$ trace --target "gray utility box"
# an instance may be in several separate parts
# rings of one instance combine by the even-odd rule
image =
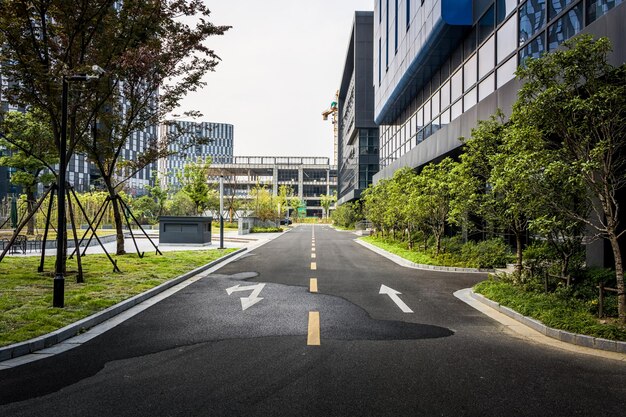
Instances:
[[[211,244],[211,227],[212,217],[173,216],[161,216],[159,219],[159,244],[182,244],[205,245]]]

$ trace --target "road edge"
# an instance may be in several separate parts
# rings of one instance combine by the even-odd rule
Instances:
[[[511,309],[489,299],[480,294],[476,293],[470,287],[454,292],[455,297],[502,324],[513,331],[536,342],[567,350],[626,362],[626,343],[573,333],[549,327],[537,320],[523,315]]]
[[[358,238],[353,241],[382,256],[383,256],[401,266],[414,269],[445,272],[468,273],[475,273],[486,274],[496,271],[492,269],[464,268],[460,267],[449,267],[433,265],[419,264],[410,261],[398,255],[389,252],[370,243],[361,240]]]
[[[163,283],[151,289],[120,302],[97,313],[91,315],[57,330],[41,336],[11,345],[5,346],[0,348],[0,366],[5,361],[16,358],[51,347],[73,337],[106,321],[116,316],[149,299],[154,297],[175,286],[223,262],[248,250],[249,249],[244,247],[211,262],[194,269],[184,274]]]

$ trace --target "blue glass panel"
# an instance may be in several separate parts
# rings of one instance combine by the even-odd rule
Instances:
[[[605,14],[614,7],[622,3],[625,0],[589,0],[587,8],[587,25]]]
[[[482,43],[489,35],[493,32],[495,24],[495,9],[493,4],[488,10],[484,16],[479,20],[478,25],[478,44]]]
[[[549,0],[548,8],[549,12],[549,19],[553,18],[561,12],[570,4],[575,1],[573,0]]]
[[[583,22],[582,17],[583,11],[582,2],[568,11],[565,15],[560,18],[552,25],[550,27],[548,31],[548,42],[549,50],[554,50],[564,41],[570,38],[582,30]]]
[[[545,0],[527,0],[520,9],[519,14],[519,39],[520,45],[522,45],[529,40],[532,36],[540,31],[546,23],[546,7]]]
[[[534,39],[523,48],[520,51],[520,64],[523,64],[526,58],[532,57],[533,58],[539,58],[544,51],[545,51],[545,47],[543,37],[543,33],[541,35]]]

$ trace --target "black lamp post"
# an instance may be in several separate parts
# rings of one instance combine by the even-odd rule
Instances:
[[[224,177],[222,174],[220,177],[219,187],[220,195],[220,244],[219,249],[224,249],[224,228],[223,209],[224,211],[223,204],[224,182]]]
[[[68,95],[70,82],[82,82],[100,78],[105,72],[95,64],[91,69],[98,75],[87,75],[83,74],[68,76],[63,76],[62,83],[62,111],[59,154],[59,168],[57,180],[58,211],[57,236],[57,251],[55,269],[55,275],[53,284],[53,307],[64,308],[64,288],[65,252],[66,218],[65,201],[67,161],[69,156],[67,154]]]

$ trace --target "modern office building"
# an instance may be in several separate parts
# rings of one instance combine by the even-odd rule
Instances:
[[[626,62],[626,32],[623,27],[626,17],[626,7],[621,0],[518,0],[375,0],[374,58],[375,120],[380,126],[380,171],[373,180],[391,177],[396,170],[404,166],[417,167],[454,153],[461,145],[459,137],[468,136],[478,120],[486,119],[499,108],[509,115],[520,85],[513,73],[526,57],[537,57],[544,52],[554,50],[565,40],[580,32],[587,32],[600,36],[608,36],[614,43],[613,64]]]
[[[233,162],[234,142],[234,126],[231,124],[208,122],[175,121],[171,121],[161,125],[161,138],[169,136],[174,139],[168,148],[173,154],[165,158],[159,159],[158,168],[163,186],[176,188],[179,184],[175,172],[182,170],[187,163],[210,158],[212,164],[229,164]],[[202,143],[197,143],[200,138]]]
[[[378,129],[374,121],[373,55],[373,43],[374,13],[358,11],[355,14],[338,97],[338,120],[339,124],[337,145],[338,169],[338,204],[356,200],[372,181],[373,176],[379,170],[379,146]]]
[[[619,65],[626,62],[626,7],[621,0],[445,0],[375,0],[374,59],[375,120],[380,126],[380,172],[373,177],[375,182],[392,176],[395,171],[406,166],[418,168],[428,163],[459,152],[461,137],[468,137],[478,121],[487,119],[499,108],[509,115],[521,83],[513,73],[527,57],[535,57],[558,48],[561,43],[580,32],[609,37],[613,43],[612,64]],[[595,253],[595,259],[606,259],[606,249]]]
[[[323,211],[320,199],[321,194],[331,195],[336,191],[337,183],[337,167],[330,164],[330,159],[325,157],[275,157],[253,156],[235,156],[230,163],[211,164],[210,171],[210,182],[217,184],[220,176],[224,176],[224,195],[244,199],[250,198],[251,192],[257,185],[264,186],[277,196],[281,185],[286,185],[292,188],[293,192],[306,206],[306,217],[323,217]]]

